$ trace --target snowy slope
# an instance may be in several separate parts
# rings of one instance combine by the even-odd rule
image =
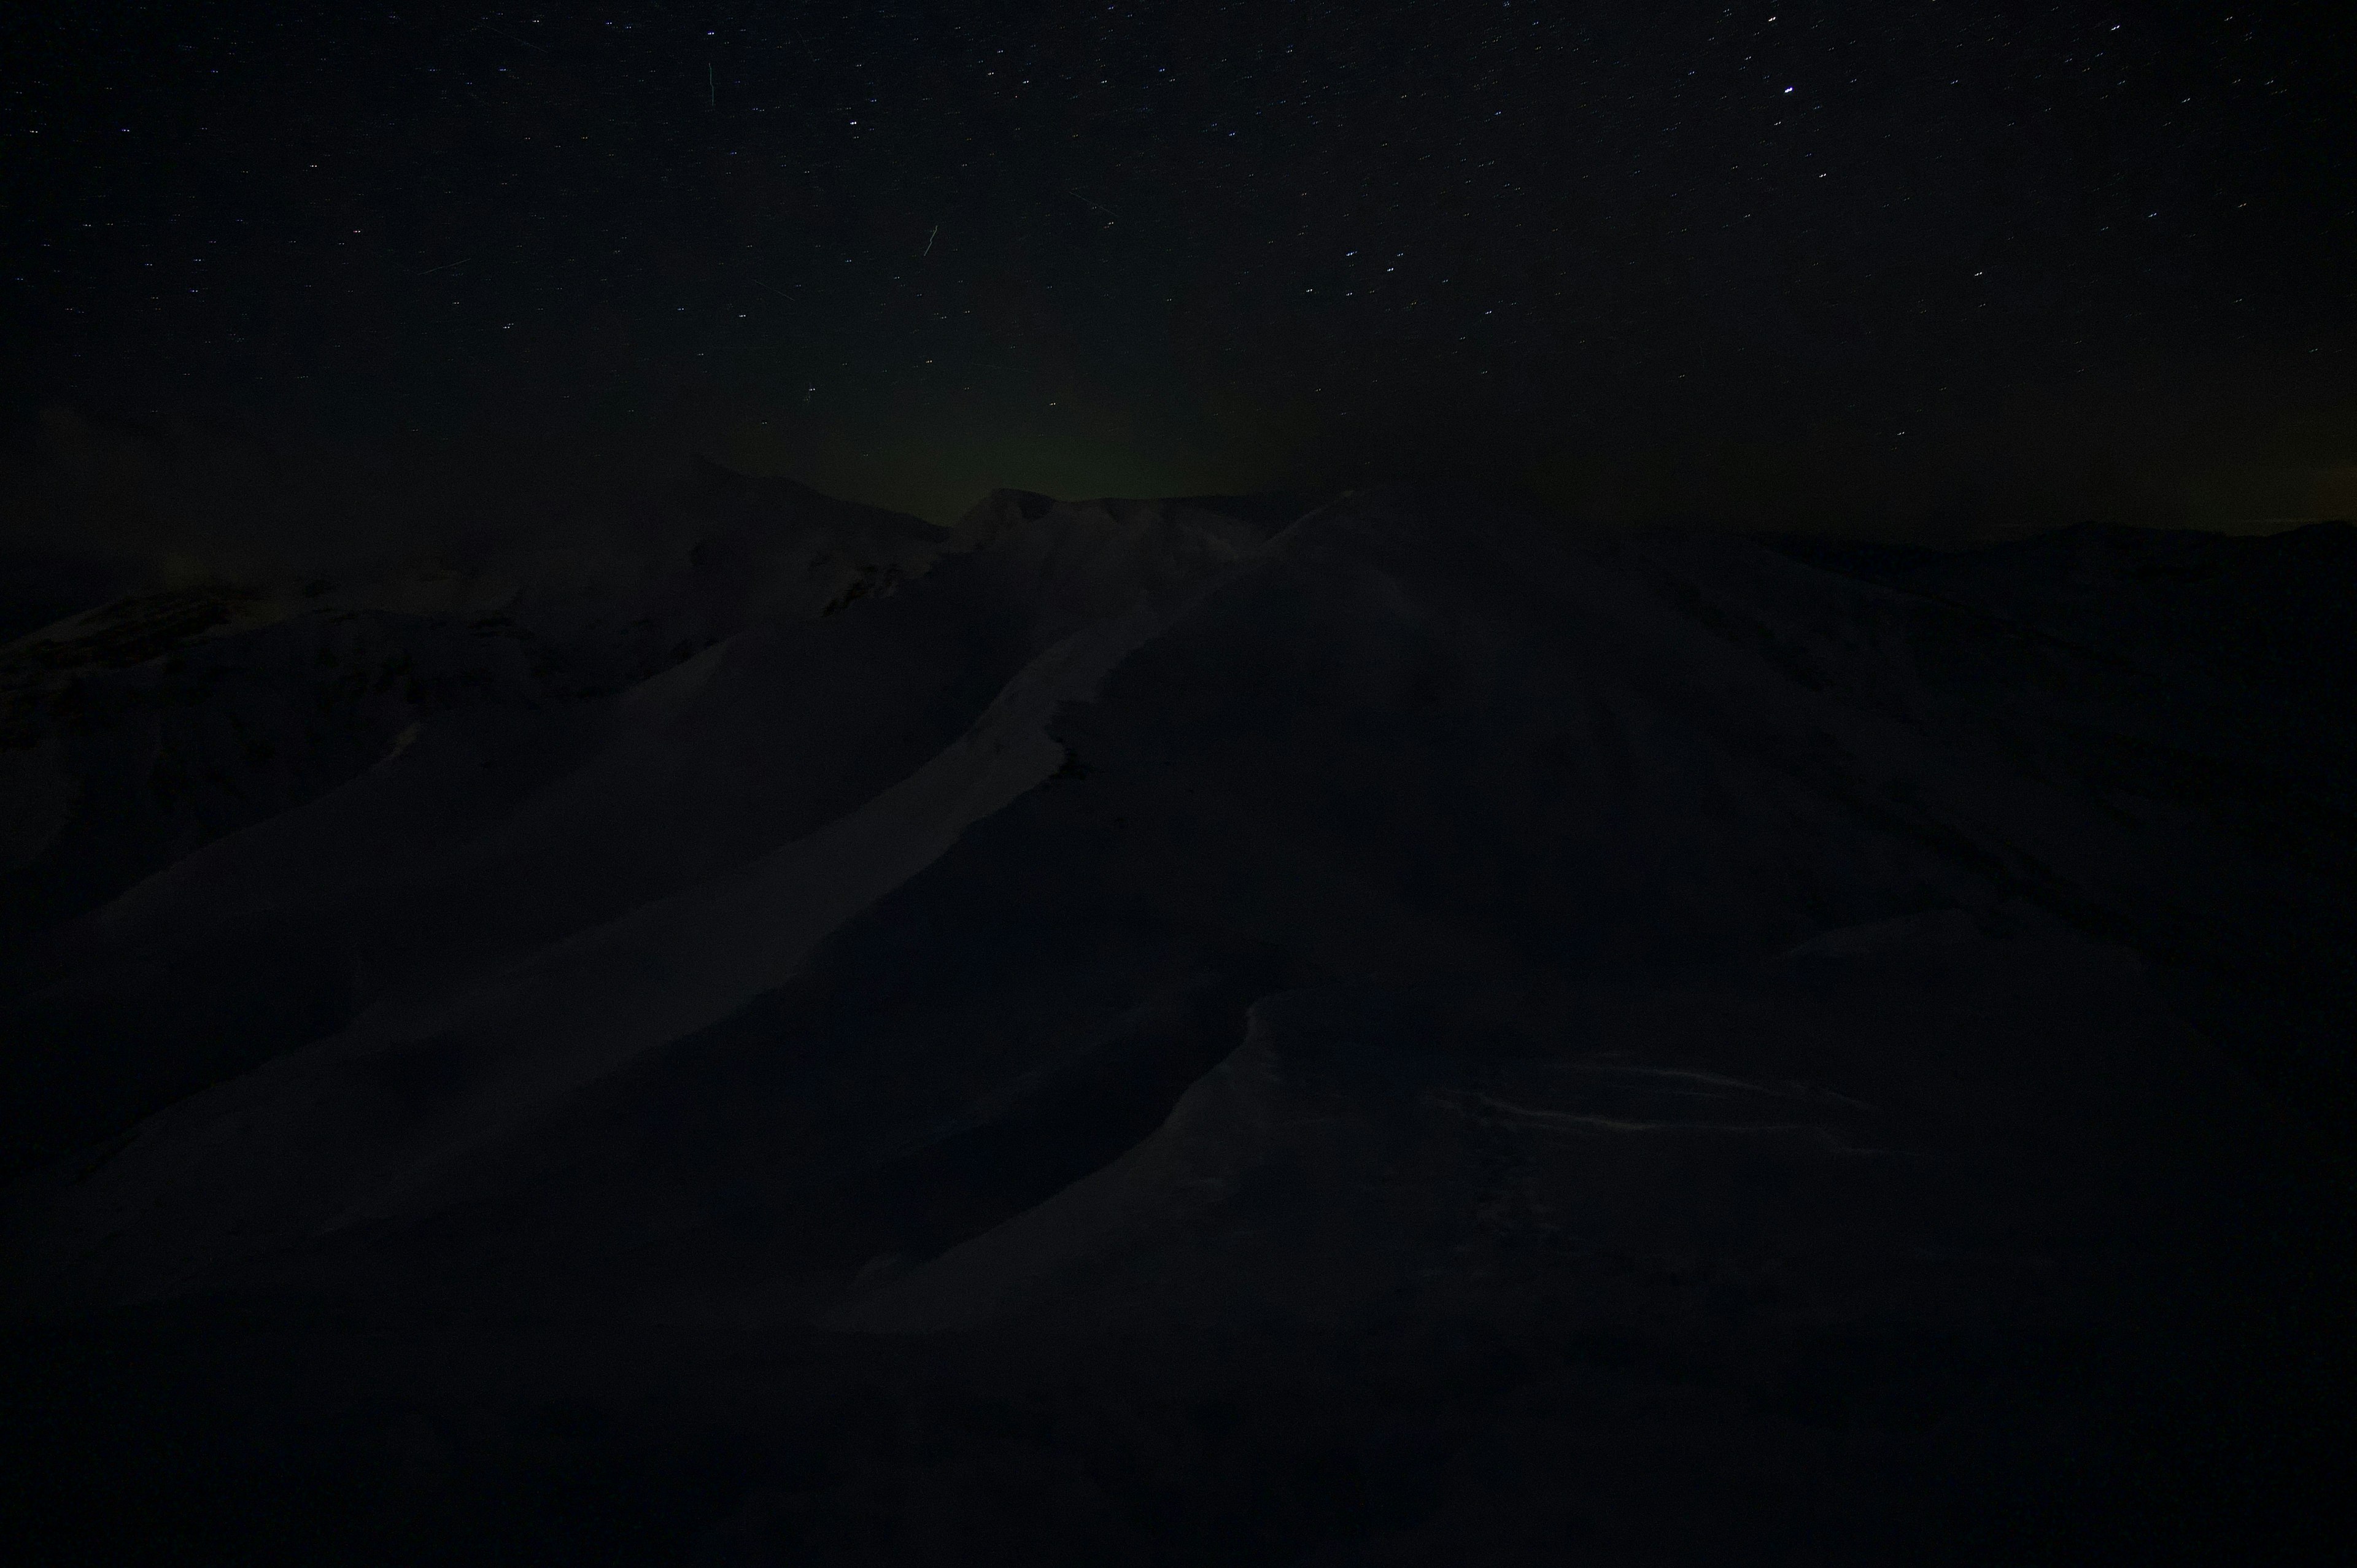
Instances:
[[[2036,552],[1951,558],[1684,534],[1602,535],[1490,496],[1392,489],[1304,506],[1243,499],[1064,503],[1003,491],[946,534],[713,479],[711,568],[496,592],[517,633],[576,682],[372,717],[367,765],[169,861],[21,957],[2,1001],[37,1152],[10,1197],[9,1304],[26,1319],[299,1298],[441,1323],[507,1318],[830,1347],[842,1358],[924,1356],[952,1379],[1063,1356],[1110,1368],[1167,1343],[1173,1401],[1265,1366],[1404,1324],[1483,1324],[1539,1358],[1566,1335],[1729,1345],[1711,1375],[1771,1384],[1808,1334],[1963,1335],[1995,1350],[2289,1288],[2322,1232],[2312,1197],[2345,1123],[2352,927],[2349,819],[2331,742],[2273,744],[2323,713],[2273,664],[2201,655],[2237,639],[2283,544],[2222,540],[2156,599],[2129,581],[2064,595]],[[1936,1443],[1988,1444],[2007,1384],[1966,1396],[1943,1382]],[[720,1534],[759,1559],[794,1533],[749,1500]],[[1733,1430],[1766,1454],[1799,1417],[1766,1396]],[[464,597],[407,615],[422,638],[478,634]],[[1797,1496],[1833,1497],[1848,1458],[1819,1456]],[[2055,1432],[2102,1426],[2093,1392]],[[2311,542],[2309,577],[2350,567]]]

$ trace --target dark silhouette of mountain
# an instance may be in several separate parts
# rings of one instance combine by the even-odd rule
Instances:
[[[1967,553],[1674,532],[1609,533],[1471,489],[1072,502],[1002,490],[949,530],[705,467],[642,545],[587,561],[535,546],[460,570],[149,592],[77,610],[5,652],[6,1278],[20,1531],[50,1559],[780,1563],[2070,1562],[2106,1550],[2289,1558],[2315,1531],[2343,1419],[2325,1333],[2343,1312],[2357,876],[2350,735],[2357,533],[2336,524],[2255,540],[2086,528]]]

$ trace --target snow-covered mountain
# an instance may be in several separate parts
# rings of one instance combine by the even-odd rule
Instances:
[[[2092,528],[1964,554],[1682,532],[1608,533],[1471,491],[1078,502],[1000,491],[950,531],[709,469],[685,493],[676,548],[586,564],[523,554],[463,575],[117,600],[11,644],[6,663],[8,1292],[31,1397],[87,1413],[102,1366],[153,1365],[115,1418],[75,1417],[48,1527],[100,1530],[96,1466],[156,1466],[151,1432],[193,1422],[285,1458],[199,1466],[222,1496],[314,1496],[319,1551],[476,1555],[716,1562],[978,1560],[1244,1562],[1974,1560],[2037,1529],[2192,1539],[2192,1501],[2140,1516],[2124,1501],[2171,1463],[2226,1465],[2202,1503],[2296,1476],[2290,1417],[2249,1392],[2284,1380],[2324,1305],[2351,1106],[2357,836],[2348,733],[2357,534],[2343,525],[2243,541]],[[2244,1412],[2232,1440],[2190,1425],[2217,1399]],[[265,1549],[235,1518],[204,1539]]]

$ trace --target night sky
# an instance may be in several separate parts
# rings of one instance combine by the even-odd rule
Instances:
[[[114,418],[226,421],[281,447],[391,454],[683,447],[943,521],[999,484],[1071,495],[1331,489],[1406,477],[1514,484],[1591,514],[1973,537],[2090,518],[2249,527],[2357,510],[2357,144],[2344,4],[1883,4],[1267,0],[1220,6],[996,0],[757,5],[619,3],[526,7],[19,4],[5,19],[0,376],[13,428],[59,404]]]

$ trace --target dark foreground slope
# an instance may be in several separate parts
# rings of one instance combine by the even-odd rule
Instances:
[[[780,494],[733,500],[734,582],[825,581],[710,605],[694,575],[654,579],[683,634],[649,654],[639,585],[500,611],[549,650],[511,689],[393,714],[368,760],[176,853],[120,851],[132,880],[27,916],[1,1001],[18,1160],[5,1251],[16,1530],[55,1559],[801,1563],[2079,1562],[2096,1552],[2282,1561],[2319,1542],[2343,1442],[2324,1333],[2341,1317],[2353,864],[2344,693],[2357,559],[2344,528],[2248,542],[2087,532],[1951,558],[1678,535],[1601,539],[1482,496],[1391,490],[1304,508],[1234,500],[1062,504],[1003,493],[946,535]],[[139,769],[85,747],[87,776],[135,791]],[[462,625],[448,610],[403,625],[425,647]]]

